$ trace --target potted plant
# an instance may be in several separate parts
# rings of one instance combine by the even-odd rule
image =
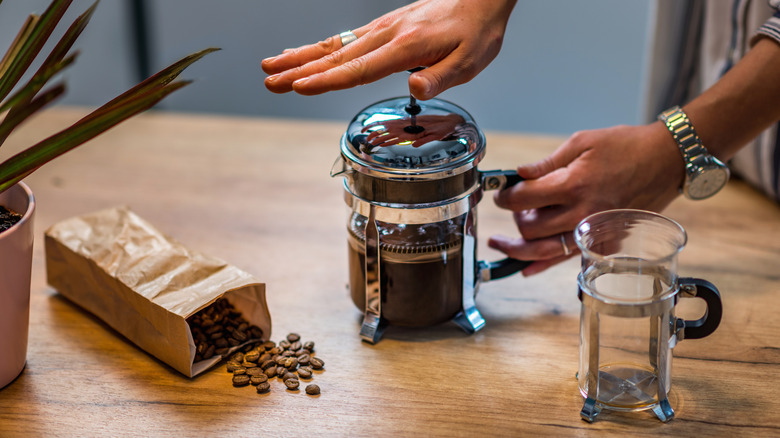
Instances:
[[[34,199],[31,191],[21,180],[49,161],[67,152],[126,120],[152,107],[171,93],[187,85],[190,81],[175,81],[176,77],[187,67],[215,49],[205,49],[184,58],[164,69],[57,133],[0,162],[0,389],[20,375],[26,360],[30,283],[32,255]],[[77,53],[71,53],[72,46],[87,24],[97,5],[97,1],[73,22],[26,83],[21,81],[71,4],[72,0],[53,0],[42,15],[30,15],[0,62],[0,147],[13,130],[31,116],[65,93],[65,83],[47,84],[76,60]]]

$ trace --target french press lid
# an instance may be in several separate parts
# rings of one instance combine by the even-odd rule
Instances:
[[[432,180],[446,178],[461,174],[475,168],[485,153],[485,138],[470,114],[456,104],[438,99],[417,102],[413,97],[397,97],[378,102],[361,110],[351,121],[342,139],[341,149],[346,165],[354,171],[380,179],[421,180]]]

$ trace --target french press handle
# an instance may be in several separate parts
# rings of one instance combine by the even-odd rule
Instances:
[[[494,262],[479,261],[479,269],[482,281],[488,281],[505,277],[520,271],[530,265],[533,262],[520,260],[508,257]],[[482,185],[485,190],[502,190],[510,187],[524,180],[515,170],[494,170],[482,172]]]
[[[683,297],[691,297],[700,298],[704,300],[706,304],[706,309],[703,316],[697,320],[687,320],[683,321],[683,334],[682,339],[699,339],[710,335],[716,330],[720,323],[722,316],[722,302],[718,289],[711,283],[705,280],[696,278],[679,278],[678,282]]]

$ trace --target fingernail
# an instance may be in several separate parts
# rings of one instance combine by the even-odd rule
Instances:
[[[307,78],[302,78],[297,80],[292,83],[293,87],[305,86],[306,84],[309,80],[308,76]]]
[[[279,79],[280,74],[273,74],[275,75],[268,76],[265,80],[266,83],[273,83]]]

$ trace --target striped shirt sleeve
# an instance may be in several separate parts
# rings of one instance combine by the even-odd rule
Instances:
[[[755,35],[751,39],[751,45],[755,44],[760,38],[768,37],[774,40],[780,45],[780,0],[769,0],[768,2],[771,7],[775,9],[774,15],[767,20],[757,31]]]

